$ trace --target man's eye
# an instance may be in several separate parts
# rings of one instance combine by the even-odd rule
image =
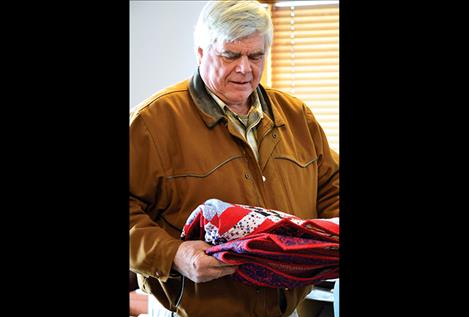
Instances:
[[[256,61],[261,60],[263,56],[264,55],[252,55],[254,56],[249,56],[249,59]]]
[[[238,57],[239,56],[233,55],[222,55],[222,57],[228,60],[236,60]]]

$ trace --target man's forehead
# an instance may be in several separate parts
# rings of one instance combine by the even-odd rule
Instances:
[[[220,45],[219,49],[222,51],[227,51],[239,53],[240,52],[250,52],[248,53],[257,52],[263,52],[264,50],[264,42],[263,40],[257,41],[247,40],[249,41],[243,40],[234,40],[236,41],[225,42],[221,45]]]
[[[224,53],[243,54],[249,54],[247,55],[256,54],[262,54],[264,53],[264,49],[263,48],[250,50],[240,49],[232,49],[226,48],[220,50],[220,53]]]

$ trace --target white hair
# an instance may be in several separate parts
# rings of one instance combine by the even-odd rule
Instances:
[[[218,42],[224,43],[233,41],[250,35],[257,32],[264,36],[265,49],[269,49],[272,43],[273,31],[272,21],[270,15],[264,7],[257,1],[209,1],[202,10],[199,16],[194,33],[194,42],[196,52],[199,47],[205,49]]]

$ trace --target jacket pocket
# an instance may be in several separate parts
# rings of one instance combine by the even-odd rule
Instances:
[[[303,219],[313,218],[317,217],[316,211],[317,187],[317,175],[318,171],[317,167],[318,157],[313,155],[313,157],[304,155],[304,158],[287,153],[285,154],[279,153],[273,156],[273,166],[272,175],[281,186],[282,191],[275,194],[275,197],[280,205],[284,206],[284,211],[295,215]]]
[[[298,167],[305,168],[312,164],[318,160],[318,158],[314,158],[306,161],[302,161],[295,158],[291,156],[285,155],[279,155],[273,158],[279,160],[284,160],[289,161],[292,163],[296,164]]]
[[[220,162],[214,164],[214,166],[208,169],[204,170],[196,170],[194,167],[193,169],[187,168],[187,171],[181,171],[177,172],[173,175],[168,176],[167,178],[170,179],[185,177],[189,177],[204,178],[208,176],[225,165],[232,161],[244,157],[241,155],[234,155]]]
[[[170,193],[170,203],[167,207],[163,216],[173,227],[182,229],[188,217],[193,210],[208,199],[215,198],[230,202],[246,202],[246,195],[250,195],[250,187],[246,186],[245,172],[246,168],[246,162],[244,156],[237,154],[233,154],[217,160],[203,161],[193,161],[190,166],[180,166],[167,176],[166,191]]]

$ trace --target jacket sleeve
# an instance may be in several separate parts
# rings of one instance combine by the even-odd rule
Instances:
[[[130,218],[129,222],[130,228],[130,269],[146,277],[150,276],[159,279],[164,282],[168,279],[174,258],[177,250],[182,241],[170,235],[154,221],[159,210],[163,210],[167,194],[162,189],[165,178],[164,172],[154,137],[150,132],[143,118],[137,113],[133,113],[130,118],[129,135],[129,208]]]
[[[309,108],[304,104],[304,109],[311,135],[315,144],[318,157],[318,194],[317,207],[319,218],[326,218],[339,217],[339,154],[330,148],[325,133]]]

